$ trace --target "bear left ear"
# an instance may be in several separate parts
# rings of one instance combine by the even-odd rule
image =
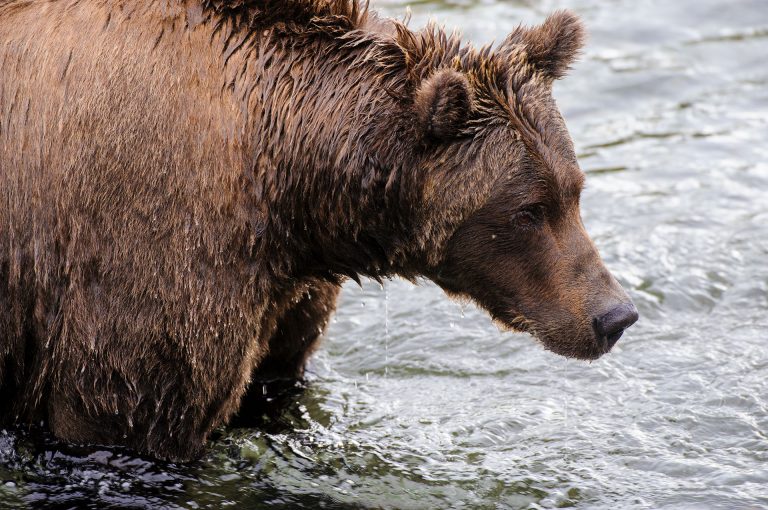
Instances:
[[[430,139],[443,140],[457,136],[467,121],[471,110],[472,98],[470,86],[465,76],[459,72],[451,69],[442,69],[423,81],[416,93],[414,104],[418,120],[423,131]]]
[[[508,36],[502,46],[509,47],[516,45],[522,46],[526,53],[529,62],[547,77],[552,80],[563,77],[578,55],[585,42],[586,31],[579,17],[573,12],[566,10],[561,10],[553,13],[540,26],[529,28],[520,27]]]

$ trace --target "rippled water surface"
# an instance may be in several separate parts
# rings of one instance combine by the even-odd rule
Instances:
[[[293,388],[265,387],[264,417],[220,431],[203,461],[187,466],[161,464],[120,451],[60,445],[41,433],[0,432],[0,507],[79,507],[290,508],[300,504],[310,508],[768,508],[768,110],[768,1],[758,0],[385,1],[372,4],[386,14],[400,16],[410,4],[415,27],[432,17],[480,44],[500,39],[520,22],[536,23],[555,8],[568,7],[580,12],[592,34],[582,60],[555,91],[589,179],[582,202],[584,219],[607,263],[634,298],[642,317],[611,354],[593,363],[566,360],[545,351],[528,336],[499,333],[482,311],[450,302],[436,286],[398,281],[347,286],[323,348],[312,360],[306,386]]]

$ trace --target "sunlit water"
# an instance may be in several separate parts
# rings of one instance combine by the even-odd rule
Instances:
[[[221,430],[202,462],[186,466],[159,464],[121,451],[60,445],[41,433],[0,433],[0,507],[50,506],[77,507],[292,508],[526,508],[768,508],[768,110],[768,3],[764,0],[667,0],[477,1],[411,2],[414,26],[422,25],[429,15],[480,43],[498,40],[521,21],[533,24],[555,8],[571,7],[583,16],[592,34],[582,62],[555,89],[589,180],[582,202],[585,221],[609,265],[634,298],[642,318],[609,355],[593,363],[566,360],[542,350],[529,336],[499,333],[481,310],[452,303],[432,284],[413,286],[402,281],[347,286],[323,349],[312,360],[306,387],[289,391],[266,387],[265,416],[244,427]],[[387,14],[401,16],[409,2],[380,1],[373,4]]]

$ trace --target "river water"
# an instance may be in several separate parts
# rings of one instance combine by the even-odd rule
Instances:
[[[322,350],[312,359],[306,385],[292,389],[265,387],[264,416],[219,432],[202,462],[184,466],[159,463],[121,451],[57,444],[41,432],[0,431],[0,507],[115,508],[442,508],[768,508],[768,140],[768,0],[471,0],[406,2],[379,0],[372,4],[385,14],[401,16],[409,4],[417,27],[431,17],[481,44],[500,39],[520,22],[536,23],[555,8],[570,7],[582,15],[592,35],[580,64],[554,89],[588,177],[582,204],[585,222],[608,264],[635,300],[642,318],[607,356],[591,363],[563,359],[545,351],[528,336],[499,333],[482,311],[450,302],[436,286],[398,281],[347,286]]]

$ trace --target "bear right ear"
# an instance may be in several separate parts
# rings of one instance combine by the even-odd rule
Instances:
[[[500,48],[511,49],[517,46],[521,47],[525,50],[529,63],[551,80],[562,78],[576,58],[584,43],[586,32],[580,18],[571,11],[559,10],[547,17],[543,24],[532,28],[520,27],[511,33],[502,44]]]
[[[443,69],[424,80],[416,93],[414,105],[419,123],[426,136],[434,140],[444,140],[456,137],[467,122],[472,106],[472,96],[470,86],[465,76],[459,72],[451,69]]]

